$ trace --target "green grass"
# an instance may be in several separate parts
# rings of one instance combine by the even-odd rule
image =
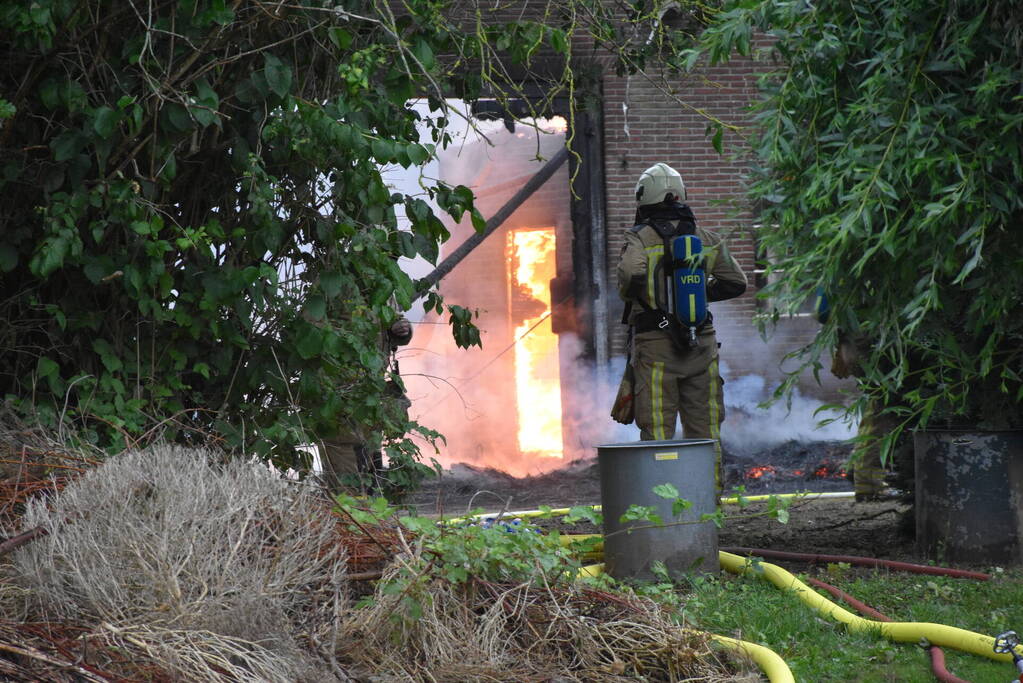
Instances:
[[[842,624],[821,616],[794,596],[755,576],[740,577],[724,575],[694,579],[685,608],[685,619],[699,628],[765,645],[785,659],[797,681],[817,682],[842,681],[919,683],[935,681],[927,652],[914,644],[891,642],[879,635],[849,633]],[[941,623],[992,636],[1010,628],[1023,634],[1023,570],[995,571],[996,578],[988,582],[882,571],[866,572],[831,566],[818,578],[838,587],[897,621]],[[945,648],[946,667],[952,674],[975,683],[1010,681],[1017,675],[1011,662],[999,662]],[[802,580],[807,574],[796,574]]]

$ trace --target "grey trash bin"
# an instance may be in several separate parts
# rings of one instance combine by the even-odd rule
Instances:
[[[692,572],[717,573],[719,569],[717,527],[709,521],[652,528],[633,528],[648,526],[649,522],[619,522],[620,518],[632,504],[653,507],[664,521],[696,521],[704,514],[715,512],[717,503],[714,441],[707,439],[683,439],[667,441],[646,441],[606,444],[597,447],[604,529],[604,551],[605,571],[615,578],[654,579],[651,566],[656,560],[664,563],[672,577]],[[677,488],[681,496],[693,505],[678,517],[672,517],[672,502],[653,493],[654,486],[670,482]]]

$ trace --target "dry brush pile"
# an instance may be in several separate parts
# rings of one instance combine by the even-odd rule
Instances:
[[[395,521],[369,525],[329,506],[315,486],[280,478],[264,467],[207,452],[161,446],[115,456],[97,467],[95,459],[51,443],[17,449],[2,441],[7,462],[49,452],[48,462],[65,468],[7,469],[3,487],[8,534],[35,532],[18,547],[0,546],[0,676],[11,681],[388,681],[433,680],[437,681],[754,680],[749,667],[712,650],[703,634],[680,627],[668,612],[650,602],[565,581],[545,583],[543,570],[515,582],[473,575],[455,582],[435,570],[444,562],[421,536]],[[418,605],[415,616],[407,612],[409,600]]]

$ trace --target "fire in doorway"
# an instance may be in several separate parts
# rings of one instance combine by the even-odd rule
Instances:
[[[402,351],[399,360],[413,403],[411,417],[444,435],[436,454],[427,446],[424,452],[445,466],[460,463],[490,467],[518,476],[545,473],[565,465],[565,439],[574,432],[563,421],[563,375],[575,357],[551,323],[560,309],[551,297],[552,282],[571,282],[572,223],[564,121],[559,119],[518,126],[511,133],[495,120],[485,131],[488,140],[458,146],[441,157],[438,175],[450,184],[463,184],[474,190],[477,206],[486,218],[504,214],[503,224],[482,241],[467,222],[447,225],[452,235],[441,257],[465,252],[464,258],[439,281],[438,288],[447,302],[478,311],[483,349],[455,349],[444,320],[427,315],[418,326],[413,344]],[[538,177],[547,178],[522,202],[505,210]],[[461,246],[476,243],[468,253]]]
[[[509,231],[507,252],[511,285],[511,302],[509,308],[516,342],[514,347],[515,391],[518,423],[517,438],[519,452],[547,458],[561,458],[563,448],[560,370],[557,337],[552,330],[550,282],[556,275],[555,253],[556,239],[554,228],[522,228]]]

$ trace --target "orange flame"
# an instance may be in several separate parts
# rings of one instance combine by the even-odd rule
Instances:
[[[745,476],[750,479],[758,479],[762,477],[766,474],[772,474],[776,471],[774,467],[770,466],[755,466],[748,469]]]
[[[828,465],[823,465],[814,472],[814,475],[819,478],[826,478],[830,477],[841,478],[846,478],[847,474],[844,470],[835,468]]]
[[[551,304],[549,284],[556,274],[555,249],[555,233],[554,228],[510,230],[508,241],[513,290],[526,299],[528,312],[515,328],[515,375],[518,422],[517,436],[520,453],[546,457],[562,457],[562,415],[557,337],[553,332],[550,318]]]
[[[556,116],[541,123],[541,129],[548,133],[553,133],[566,134],[568,127],[568,122],[563,116]]]

